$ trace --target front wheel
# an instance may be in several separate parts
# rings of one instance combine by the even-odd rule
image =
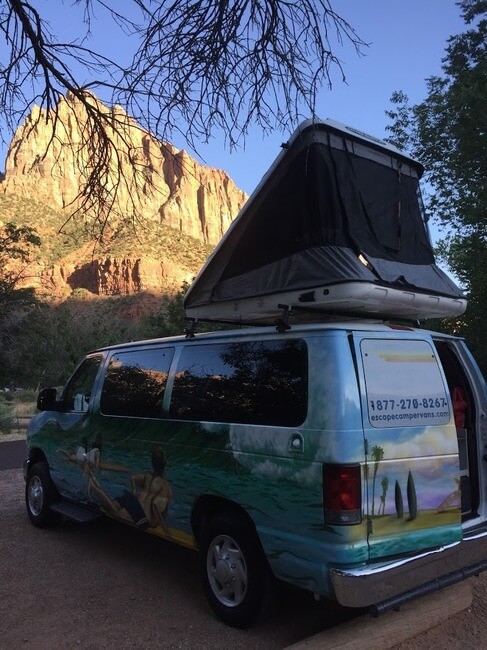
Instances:
[[[55,513],[50,510],[50,506],[56,499],[56,491],[51,479],[48,468],[47,463],[35,463],[29,472],[27,477],[25,497],[27,512],[30,519],[33,524],[38,527],[46,527],[56,522],[58,518]]]
[[[244,519],[229,515],[219,515],[211,519],[204,531],[200,546],[201,575],[205,591],[210,604],[217,616],[226,623],[235,627],[248,627],[257,619],[270,596],[271,588],[271,574],[256,533]]]

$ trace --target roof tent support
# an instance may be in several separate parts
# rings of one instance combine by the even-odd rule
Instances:
[[[195,338],[195,332],[199,319],[197,318],[188,318],[185,320],[189,321],[189,326],[185,328],[184,327],[183,333],[185,334],[185,338],[190,340]]]
[[[289,319],[292,311],[292,306],[279,304],[277,309],[282,309],[282,315],[277,319],[276,324],[276,330],[281,333],[283,333],[291,329],[291,327],[289,323]]]

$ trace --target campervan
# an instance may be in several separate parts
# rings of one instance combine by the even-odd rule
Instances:
[[[25,465],[27,514],[34,525],[44,527],[65,518],[86,522],[104,515],[198,551],[204,590],[215,613],[224,621],[239,628],[251,625],[270,602],[275,585],[282,580],[352,608],[370,607],[379,613],[487,569],[487,398],[485,381],[462,339],[420,328],[416,319],[462,314],[467,304],[462,292],[435,264],[419,193],[420,164],[389,145],[337,123],[312,121],[299,128],[199,274],[186,296],[185,309],[191,323],[185,336],[128,343],[94,350],[81,361],[59,396],[54,389],[43,389],[38,398],[38,413],[29,424]],[[247,327],[200,334],[201,319]]]
[[[49,388],[39,394],[39,413],[29,424],[25,467],[27,512],[33,524],[44,527],[64,517],[86,522],[103,514],[198,551],[206,594],[218,617],[235,626],[246,626],[255,620],[272,590],[273,579],[283,580],[351,607],[373,606],[379,612],[487,569],[487,409],[485,383],[462,340],[400,324],[352,322],[293,326],[288,330],[258,328],[140,342],[97,350],[83,359],[59,397]]]

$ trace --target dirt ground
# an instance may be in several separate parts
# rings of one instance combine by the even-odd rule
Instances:
[[[28,521],[23,500],[24,485],[21,470],[0,471],[0,648],[161,648],[250,648],[254,650],[282,648],[346,620],[350,613],[328,602],[315,603],[310,595],[299,590],[285,589],[279,609],[271,620],[247,631],[231,629],[215,619],[200,589],[196,554],[118,523],[106,520],[85,526],[66,523],[50,530],[35,529]],[[449,648],[462,650],[485,647],[487,635],[487,572],[471,580],[474,596],[472,607],[448,620],[445,624],[409,641],[397,648]],[[361,647],[368,648],[365,638]]]

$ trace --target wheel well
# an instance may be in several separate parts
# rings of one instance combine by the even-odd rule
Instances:
[[[228,499],[212,495],[200,495],[196,501],[191,516],[191,525],[196,539],[198,542],[205,524],[211,520],[211,518],[217,514],[226,513],[234,515],[243,518],[252,528],[256,533],[256,528],[252,519],[242,506]]]
[[[48,462],[46,457],[44,453],[41,449],[33,447],[30,451],[29,455],[29,459],[32,465],[33,464],[39,462],[43,462],[47,464]]]

